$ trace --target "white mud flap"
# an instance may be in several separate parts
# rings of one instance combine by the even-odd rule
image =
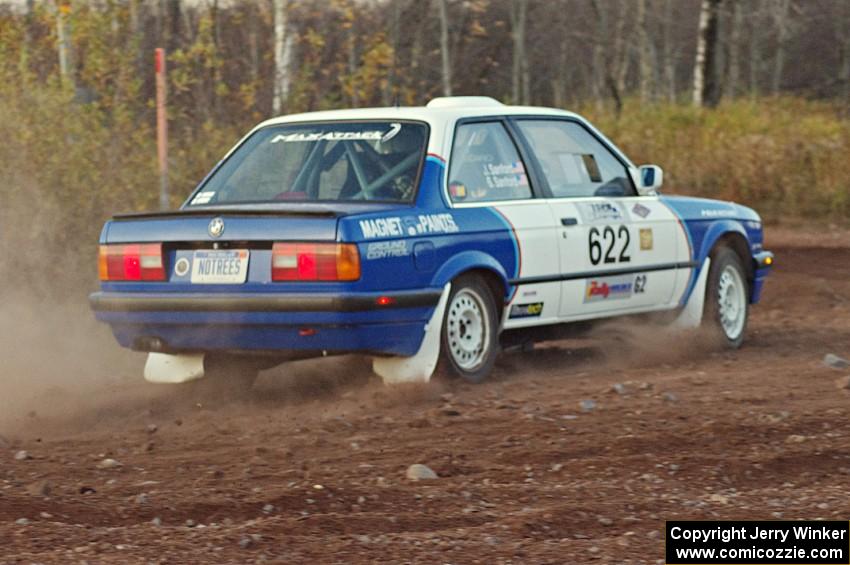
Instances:
[[[439,358],[442,324],[445,309],[451,289],[451,284],[447,283],[443,290],[439,301],[430,319],[424,329],[424,337],[419,349],[415,355],[408,357],[373,357],[373,371],[380,376],[385,384],[414,383],[418,382],[423,383],[429,381],[436,367]]]
[[[149,382],[155,383],[178,384],[202,378],[204,374],[204,354],[183,354],[177,355],[158,353],[149,353],[144,370],[144,378]]]
[[[677,318],[673,321],[672,326],[679,329],[693,329],[698,328],[701,324],[703,315],[707,281],[711,260],[710,258],[706,258],[702,267],[700,273],[693,290],[685,306],[682,310]]]

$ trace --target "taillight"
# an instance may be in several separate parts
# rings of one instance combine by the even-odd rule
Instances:
[[[360,260],[357,246],[353,244],[317,243],[277,243],[273,244],[272,263],[272,281],[353,281],[360,279]]]
[[[166,281],[166,276],[161,243],[153,244],[136,244],[102,245],[99,249],[99,275],[101,281]]]

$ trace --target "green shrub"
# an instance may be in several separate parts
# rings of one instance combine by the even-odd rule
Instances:
[[[698,109],[688,105],[666,105],[642,106],[634,100],[628,101],[620,117],[588,107],[584,113],[637,163],[655,163],[665,169],[665,192],[731,200],[752,206],[768,219],[797,218],[825,218],[842,222],[850,211],[848,188],[850,176],[850,123],[835,105],[790,97],[730,100],[714,110]]]

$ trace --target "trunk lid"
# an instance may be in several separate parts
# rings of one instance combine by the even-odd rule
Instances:
[[[373,212],[403,207],[398,205],[366,203],[362,204],[346,203],[342,204],[318,204],[288,205],[214,206],[165,212],[116,215],[109,223],[105,235],[105,243],[131,243],[162,242],[166,244],[181,243],[300,241],[336,241],[338,220],[341,216],[364,212]],[[223,221],[223,231],[216,237],[210,233],[211,222],[218,217]]]

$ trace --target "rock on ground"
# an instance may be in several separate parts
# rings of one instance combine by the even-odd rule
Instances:
[[[411,480],[430,480],[437,479],[438,475],[430,468],[423,464],[412,464],[406,471],[406,477]]]

